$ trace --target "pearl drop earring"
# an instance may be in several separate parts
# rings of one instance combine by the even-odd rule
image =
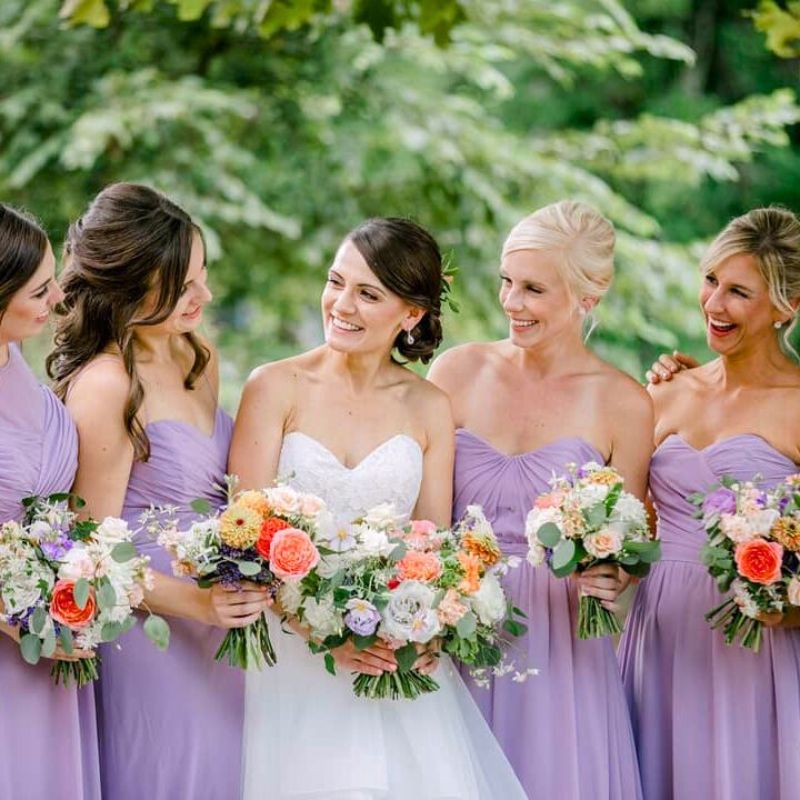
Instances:
[[[408,345],[413,345],[415,341],[415,339],[411,331],[407,332],[406,340]]]

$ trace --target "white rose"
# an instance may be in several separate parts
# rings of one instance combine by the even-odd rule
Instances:
[[[606,558],[619,552],[622,546],[624,538],[623,533],[615,527],[611,526],[606,526],[598,531],[584,536],[583,542],[586,549],[594,558],[601,559]]]
[[[308,517],[316,517],[326,508],[324,501],[320,498],[314,495],[308,494],[302,494],[299,499],[299,506],[301,515]]]
[[[370,509],[364,517],[364,522],[371,527],[382,528],[389,528],[396,527],[399,522],[399,517],[396,511],[395,506],[391,503],[384,503]]]
[[[418,581],[405,581],[391,593],[389,602],[382,612],[382,634],[390,639],[426,643],[441,631],[441,624],[433,607],[435,592],[432,588]]]
[[[300,504],[300,499],[298,493],[290,487],[282,485],[265,490],[264,494],[271,508],[279,515],[289,516],[298,512]]]
[[[499,582],[492,574],[486,574],[481,582],[479,590],[470,597],[471,604],[481,623],[488,625],[494,625],[501,621],[505,616],[507,603],[505,595]]]
[[[65,554],[60,564],[58,574],[59,578],[71,581],[76,581],[81,578],[92,579],[95,573],[95,567],[94,562],[86,548],[77,543]]]
[[[132,537],[127,522],[121,519],[114,517],[106,517],[99,525],[95,534],[96,538],[100,541],[109,544],[114,544],[125,541],[129,541]]]

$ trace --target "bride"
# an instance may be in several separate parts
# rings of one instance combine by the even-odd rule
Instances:
[[[299,356],[257,368],[250,377],[241,399],[228,470],[239,476],[242,488],[264,487],[278,477],[289,477],[294,488],[321,496],[339,522],[348,522],[381,503],[392,503],[400,515],[450,524],[454,435],[449,402],[442,392],[392,358],[395,349],[403,359],[428,362],[441,341],[440,302],[444,286],[439,248],[429,234],[410,220],[377,218],[366,221],[347,236],[335,256],[321,300],[326,344]],[[511,800],[526,798],[509,765],[449,660],[425,649],[415,666],[423,672],[435,671],[440,690],[411,701],[355,698],[352,688],[352,672],[376,674],[397,668],[391,649],[379,643],[361,652],[348,643],[334,651],[336,677],[325,671],[322,656],[310,654],[302,628],[295,624],[295,633],[274,636],[278,665],[247,676],[243,788],[245,800],[380,800],[411,797],[444,800]]]

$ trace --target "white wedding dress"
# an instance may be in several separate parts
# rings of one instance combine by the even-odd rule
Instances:
[[[500,748],[449,659],[444,657],[434,675],[441,689],[413,700],[374,700],[355,697],[352,690],[353,675],[340,669],[335,677],[326,672],[322,656],[311,654],[300,636],[280,632],[272,622],[272,637],[278,660],[277,666],[247,674],[243,771],[243,797],[248,800],[525,800],[526,796]],[[415,506],[422,479],[422,453],[414,438],[398,434],[380,445],[352,470],[344,466],[318,441],[298,431],[284,437],[278,473],[299,490],[320,495],[339,522],[352,520],[378,504],[390,502],[407,518]]]

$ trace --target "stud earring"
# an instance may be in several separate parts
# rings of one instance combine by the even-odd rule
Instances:
[[[775,329],[779,329],[782,327],[783,323],[784,322],[778,321],[776,321],[773,325]]]

